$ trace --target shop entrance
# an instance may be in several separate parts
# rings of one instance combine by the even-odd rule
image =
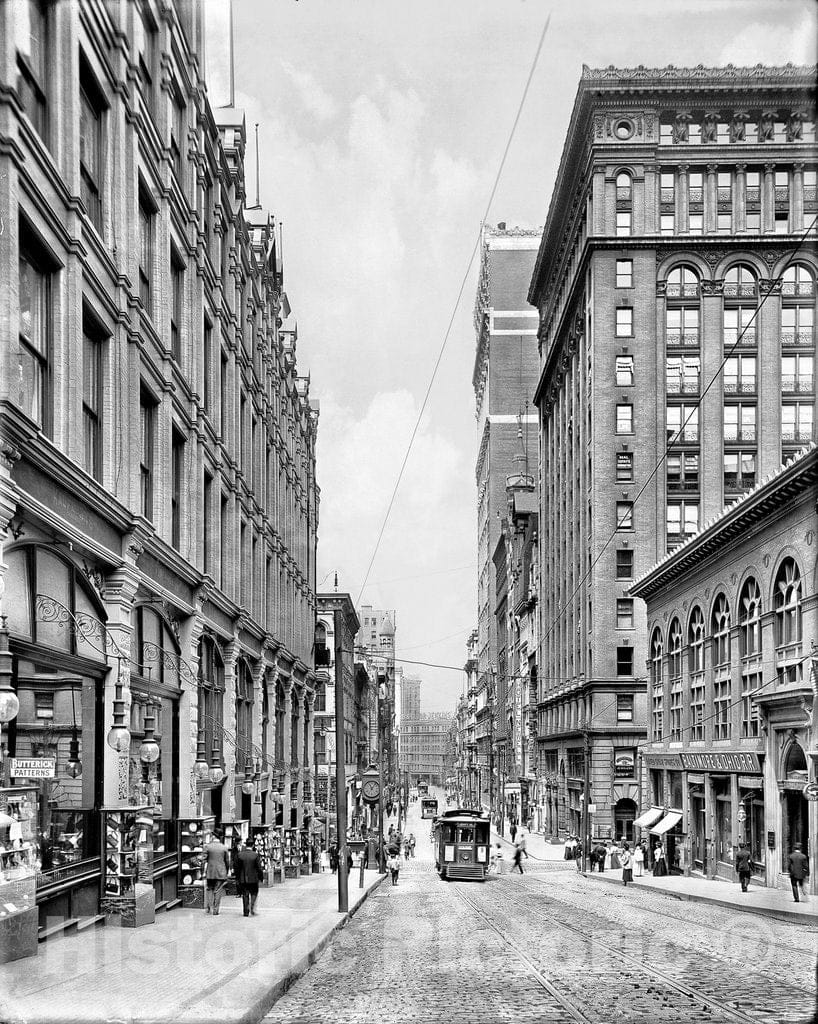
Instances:
[[[690,798],[691,813],[690,814],[692,867],[694,871],[706,872],[707,868],[705,802],[703,793],[691,793]]]
[[[800,845],[802,851],[809,857],[808,802],[801,792],[790,790],[782,792],[782,825],[783,829],[782,860],[781,870],[787,871],[789,855],[796,844]]]
[[[623,837],[631,844],[634,839],[634,821],[636,817],[636,805],[634,801],[626,798],[618,800],[614,808],[614,836],[618,841]]]

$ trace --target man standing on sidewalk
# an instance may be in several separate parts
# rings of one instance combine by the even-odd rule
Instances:
[[[255,908],[259,889],[259,884],[263,876],[263,866],[259,854],[254,848],[254,841],[249,836],[246,840],[246,847],[237,853],[236,872],[236,879],[242,898],[244,916],[255,916],[256,912]]]
[[[801,850],[800,844],[794,844],[793,851],[790,855],[788,863],[789,873],[793,894],[795,902],[799,902],[799,890],[805,901],[808,899],[805,887],[805,881],[809,875],[809,870],[808,859]]]
[[[219,915],[222,894],[227,882],[230,866],[230,855],[219,834],[215,834],[205,848],[206,867],[205,872],[206,889],[205,894],[205,906],[207,914]]]
[[[751,875],[751,859],[749,851],[744,843],[740,843],[735,858],[735,867],[740,883],[742,892],[747,892]]]

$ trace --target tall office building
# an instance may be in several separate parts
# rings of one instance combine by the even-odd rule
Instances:
[[[816,228],[815,68],[583,69],[528,298],[539,310],[540,377],[536,395],[541,439],[539,771],[547,786],[547,828],[579,827],[586,749],[589,753],[595,832],[630,836],[639,795],[637,747],[646,735],[645,613],[629,593],[630,582],[814,437],[815,251],[803,236]]]
[[[499,789],[498,782],[505,758],[505,680],[498,686],[495,575],[493,557],[501,530],[500,517],[507,514],[506,478],[515,472],[515,456],[520,450],[519,430],[535,429],[536,419],[532,403],[538,364],[536,345],[537,316],[527,303],[526,294],[540,238],[540,231],[506,227],[503,222],[495,228],[483,228],[480,274],[474,316],[476,348],[473,376],[479,443],[476,463],[478,576],[478,667],[476,689],[477,718],[476,739],[483,802],[497,804]]]

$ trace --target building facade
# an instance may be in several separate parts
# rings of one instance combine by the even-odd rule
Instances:
[[[518,432],[537,422],[529,406],[537,379],[536,314],[527,304],[526,293],[540,239],[539,230],[507,229],[504,223],[495,228],[483,227],[480,273],[475,309],[476,350],[473,377],[479,444],[476,462],[478,579],[478,646],[476,756],[481,767],[482,802],[495,808],[499,799],[499,770],[505,770],[506,688],[498,684],[498,655],[495,609],[497,604],[493,558],[500,532],[499,518],[506,510],[506,478],[513,468],[513,459],[519,447]]]
[[[381,610],[368,606],[360,606],[361,626],[359,644],[367,652],[373,667],[382,681],[381,713],[382,717],[382,750],[385,785],[389,794],[397,796],[401,782],[400,771],[401,700],[402,672],[396,671],[395,659],[396,641],[396,614],[394,610]]]
[[[816,524],[818,520],[818,449],[814,445],[728,508],[634,583],[630,592],[645,602],[648,623],[650,716],[648,740],[641,752],[644,797],[639,820],[646,832],[665,836],[669,863],[684,871],[733,880],[737,844],[748,844],[755,878],[769,887],[789,888],[788,857],[797,843],[810,859],[812,892],[816,891],[818,804],[806,798],[807,787],[818,779],[818,738],[815,715],[818,704],[818,600],[816,589]]]
[[[585,747],[590,751],[594,830],[603,835],[631,835],[639,795],[635,764],[625,771],[627,756],[645,736],[647,631],[644,613],[628,592],[632,580],[813,437],[814,407],[814,248],[801,243],[816,223],[814,68],[583,69],[529,296],[540,315],[541,374],[536,394],[540,423],[541,508],[539,753],[542,773],[554,782],[548,823],[551,831],[579,825]]]
[[[453,720],[453,715],[445,713],[421,713],[416,720],[405,723],[402,735],[402,770],[408,778],[409,785],[414,786],[420,781],[424,781],[434,786],[444,786],[447,778],[451,776],[452,761],[449,746],[449,736]]]
[[[204,11],[201,3],[0,4],[0,175],[4,229],[0,234],[0,447],[0,610],[7,617],[15,686],[22,708],[6,739],[10,757],[42,759],[52,774],[37,783],[38,903],[41,921],[93,916],[100,904],[102,808],[147,806],[153,825],[155,899],[173,899],[177,877],[177,823],[182,816],[214,816],[216,823],[267,824],[300,831],[309,827],[314,666],[315,555],[319,492],[315,479],[316,410],[281,327],[287,309],[276,219],[264,210],[247,208],[244,177],[245,123],[240,109],[211,110],[201,69]],[[5,783],[25,782],[4,761]]]

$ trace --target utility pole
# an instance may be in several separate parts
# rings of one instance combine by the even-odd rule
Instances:
[[[583,723],[584,753],[584,770],[582,836],[582,873],[586,872],[590,829],[590,813],[589,809],[590,801],[590,733],[587,724]]]
[[[377,694],[378,753],[379,787],[378,810],[379,824],[378,869],[380,874],[386,874],[384,843],[384,797],[383,746],[382,698],[381,685],[380,678],[376,672]]]
[[[339,863],[338,870],[338,913],[346,913],[348,909],[348,881],[346,799],[345,791],[344,698],[344,674],[343,670],[344,644],[344,613],[336,608],[334,614],[335,664],[335,712],[336,764],[335,780],[336,790],[336,821]]]

